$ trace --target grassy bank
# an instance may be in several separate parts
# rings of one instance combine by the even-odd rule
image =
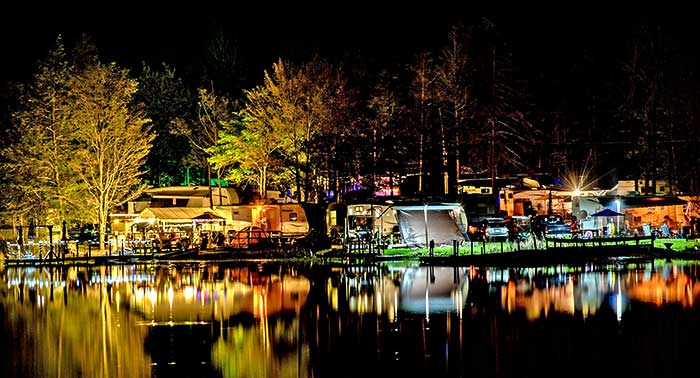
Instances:
[[[504,242],[478,242],[474,242],[459,246],[458,255],[472,255],[490,254],[506,252],[514,252],[520,250],[534,250],[535,246],[531,243],[521,243],[519,247],[516,243]],[[654,248],[665,248],[666,243],[671,243],[671,250],[678,252],[693,252],[700,251],[700,239],[658,239],[654,241]],[[397,248],[395,249],[386,249],[383,254],[385,256],[403,256],[409,258],[417,258],[430,256],[428,248]],[[440,257],[453,256],[453,251],[452,247],[435,247],[433,255]],[[628,245],[635,245],[635,242],[606,242],[602,241],[601,246]],[[545,243],[539,242],[536,248],[541,250]],[[585,248],[597,248],[594,246],[589,246]],[[571,248],[575,248],[572,244]]]

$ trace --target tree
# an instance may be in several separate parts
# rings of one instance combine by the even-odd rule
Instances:
[[[380,81],[375,87],[368,102],[368,108],[370,112],[369,121],[371,135],[365,135],[365,140],[371,140],[372,178],[371,190],[375,192],[377,182],[376,173],[389,176],[389,185],[392,190],[395,184],[394,177],[403,171],[403,163],[409,158],[407,142],[411,139],[406,132],[405,123],[402,124],[405,108],[399,95],[392,87],[393,82],[398,79],[384,71],[380,76]]]
[[[135,106],[134,97],[137,91],[137,81],[128,78],[127,71],[119,69],[114,64],[104,65],[98,63],[90,65],[73,77],[70,83],[70,101],[71,113],[70,122],[76,131],[76,143],[80,148],[72,164],[72,168],[82,180],[90,203],[94,206],[100,234],[100,250],[103,251],[106,238],[106,224],[111,209],[137,196],[144,187],[141,184],[142,166],[149,152],[154,136],[150,131],[149,120],[145,118],[145,111]]]
[[[466,48],[466,42],[467,36],[461,27],[453,27],[448,36],[449,43],[442,51],[437,68],[437,92],[440,100],[441,116],[440,129],[443,163],[446,175],[445,180],[445,192],[453,196],[457,195],[457,190],[460,171],[460,164],[461,134],[470,135],[469,130],[463,130],[466,118],[473,116],[472,112],[468,78],[468,54]],[[443,127],[443,120],[446,120],[447,127]]]
[[[174,132],[174,126],[177,119],[190,120],[192,115],[194,97],[181,80],[176,74],[175,70],[164,63],[160,70],[154,69],[144,64],[139,80],[139,89],[135,100],[143,103],[148,117],[152,120],[152,128],[155,134],[155,138],[146,162],[147,172],[144,177],[149,183],[158,186],[168,186],[188,181],[187,175],[182,168],[186,157],[190,152],[190,146],[185,136]]]
[[[474,120],[480,131],[475,137],[486,142],[481,144],[489,149],[479,151],[481,156],[487,156],[486,171],[490,172],[492,191],[497,205],[499,201],[495,181],[499,168],[526,168],[528,164],[527,157],[534,147],[537,130],[529,121],[526,116],[527,104],[526,97],[522,89],[524,83],[516,80],[512,62],[512,55],[507,45],[501,41],[494,25],[488,20],[483,20],[481,36],[484,46],[481,65],[477,66],[475,74],[480,75],[482,87],[481,95],[476,97]]]
[[[85,220],[87,204],[83,197],[83,183],[72,173],[71,168],[76,159],[76,148],[72,121],[72,109],[69,99],[70,79],[75,72],[75,66],[69,61],[60,36],[56,42],[56,47],[40,65],[30,84],[20,88],[20,98],[21,108],[12,114],[12,120],[16,130],[16,140],[5,149],[2,154],[6,161],[2,166],[8,180],[2,194],[9,196],[5,201],[10,212],[19,218],[31,218],[42,223],[59,224],[64,220]]]
[[[427,168],[427,140],[430,134],[429,127],[432,109],[435,101],[435,83],[436,77],[434,63],[431,55],[427,52],[423,52],[417,56],[415,64],[410,68],[414,75],[410,89],[410,94],[413,99],[413,108],[414,114],[417,113],[417,129],[419,136],[418,173],[419,178],[418,191],[422,193],[430,192],[430,185],[426,182],[429,175]]]
[[[233,118],[235,106],[228,97],[224,96],[218,95],[205,89],[199,89],[198,94],[199,99],[197,110],[197,117],[195,122],[190,123],[182,119],[177,119],[174,130],[176,134],[186,137],[190,144],[191,148],[189,159],[190,162],[207,168],[207,183],[210,193],[210,206],[214,206],[211,191],[211,164],[209,160],[211,157],[211,148],[215,146],[220,137],[220,130],[234,120]],[[221,166],[216,169],[217,183],[220,190],[222,170],[226,167]]]
[[[221,27],[217,27],[211,34],[206,46],[206,51],[204,52],[203,69],[201,80],[203,86],[209,86],[216,87],[218,92],[228,97],[237,98],[241,95],[241,91],[244,86],[247,72],[244,60],[244,55],[240,53],[241,48],[238,42],[234,39],[232,40]]]
[[[323,136],[335,129],[341,121],[340,116],[347,107],[345,83],[338,70],[329,64],[317,59],[298,66],[284,62],[280,59],[273,67],[272,72],[265,72],[263,88],[257,92],[262,96],[248,97],[245,105],[247,114],[258,122],[267,125],[279,134],[283,143],[280,148],[285,159],[283,163],[291,169],[297,188],[297,198],[301,201],[308,201],[317,196],[316,188],[313,184],[322,156],[320,156]]]
[[[230,122],[224,126],[219,140],[216,145],[208,150],[213,155],[209,160],[217,170],[229,167],[225,177],[237,183],[252,183],[259,191],[263,199],[267,197],[267,188],[271,177],[275,178],[279,172],[279,152],[283,143],[270,125],[264,123],[252,116],[245,114],[241,122]],[[257,96],[265,96],[264,88],[259,87],[247,92],[246,96],[254,102]]]

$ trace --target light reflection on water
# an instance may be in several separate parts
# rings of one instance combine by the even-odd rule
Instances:
[[[662,361],[677,360],[698,350],[679,346],[700,336],[697,298],[700,293],[697,262],[653,262],[641,264],[597,265],[496,269],[472,267],[430,267],[400,264],[349,266],[268,263],[233,265],[124,266],[65,268],[4,268],[0,273],[0,346],[11,353],[0,364],[0,376],[127,377],[149,376],[284,377],[381,375],[480,376],[542,375],[541,368],[563,368],[596,360],[606,361],[606,353],[614,353],[621,367],[612,367],[614,372],[647,376],[669,375],[676,371]]]

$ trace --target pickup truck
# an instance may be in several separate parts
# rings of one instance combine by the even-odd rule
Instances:
[[[560,215],[537,215],[532,221],[532,230],[538,238],[542,238],[542,236],[556,236],[571,235],[571,226],[565,223],[563,217]]]

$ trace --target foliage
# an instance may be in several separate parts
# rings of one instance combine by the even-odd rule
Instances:
[[[263,85],[246,93],[247,99],[245,106],[246,116],[255,125],[267,125],[279,139],[282,163],[290,168],[294,176],[298,198],[305,201],[312,199],[319,194],[313,182],[318,173],[319,163],[323,157],[320,153],[323,149],[321,141],[340,127],[347,103],[345,88],[345,82],[338,71],[328,64],[317,59],[298,66],[280,60],[274,64],[272,72],[266,72]]]
[[[143,103],[147,115],[152,121],[152,128],[155,134],[152,148],[146,160],[146,167],[147,171],[144,177],[150,184],[157,186],[166,186],[175,185],[185,181],[184,173],[182,168],[185,158],[190,152],[190,146],[185,136],[174,133],[174,127],[176,120],[189,120],[192,116],[194,97],[180,78],[176,76],[175,69],[165,64],[158,70],[144,64],[139,79],[139,90],[136,96],[136,101]]]
[[[82,180],[88,197],[95,208],[100,229],[101,241],[106,239],[105,231],[110,210],[136,196],[139,192],[141,167],[149,151],[154,137],[150,130],[144,111],[134,106],[133,102],[137,87],[137,81],[128,78],[127,72],[118,68],[113,64],[108,65],[97,64],[86,67],[80,74],[74,76],[70,83],[71,125],[76,129],[75,142],[79,148],[76,152],[76,159],[70,166]],[[100,249],[104,248],[104,244],[100,242]]]
[[[225,178],[234,182],[245,184],[249,183],[258,189],[263,198],[267,198],[268,181],[272,175],[273,180],[281,169],[278,156],[282,143],[279,137],[270,126],[245,115],[241,122],[230,122],[224,126],[218,144],[210,149],[212,156],[209,161],[213,164],[216,169],[230,167],[226,174]],[[247,92],[248,98],[254,98],[260,94],[254,90]],[[257,90],[264,91],[261,87]]]
[[[8,177],[2,193],[8,197],[5,202],[9,213],[19,219],[35,219],[41,222],[60,224],[64,219],[87,220],[92,218],[85,213],[90,203],[83,198],[84,184],[71,172],[71,166],[76,160],[76,147],[72,119],[72,109],[69,97],[69,81],[75,70],[75,66],[69,61],[60,36],[55,47],[40,65],[31,83],[21,88],[20,97],[21,108],[14,112],[12,117],[16,130],[17,140],[1,152],[4,159],[3,170]]]

